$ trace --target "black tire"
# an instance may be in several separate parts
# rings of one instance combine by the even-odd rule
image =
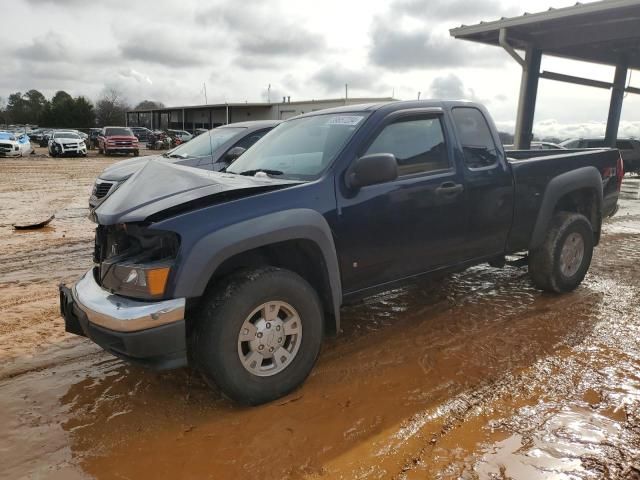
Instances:
[[[133,153],[134,158],[135,157],[138,157],[139,155],[139,150],[135,150]]]
[[[101,155],[104,153],[102,148],[98,146],[98,153]]]
[[[562,293],[574,290],[583,280],[590,266],[594,246],[593,229],[588,219],[580,214],[568,212],[557,212],[552,219],[548,232],[543,244],[536,250],[529,252],[529,273],[534,285],[538,288],[549,292]],[[583,241],[582,258],[575,263],[577,269],[569,275],[564,273],[561,264],[561,253],[569,238],[576,239],[577,237],[571,234],[576,234]]]
[[[209,294],[197,316],[191,345],[194,360],[207,381],[218,386],[222,392],[235,401],[249,405],[257,405],[282,397],[302,384],[311,371],[318,357],[323,335],[323,311],[317,293],[306,280],[291,271],[270,267],[254,270],[245,270],[230,276]],[[263,304],[272,301],[286,302],[298,312],[302,328],[301,341],[296,354],[283,370],[270,376],[259,376],[248,371],[240,360],[238,343],[241,327],[252,312]]]

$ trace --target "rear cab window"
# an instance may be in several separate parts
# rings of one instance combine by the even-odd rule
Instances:
[[[448,170],[451,166],[449,160],[441,121],[439,117],[429,116],[420,118],[410,117],[396,121],[385,126],[373,141],[364,155],[383,153],[394,154],[398,165],[398,173],[400,177],[404,176]]]
[[[493,138],[491,130],[484,116],[477,108],[471,107],[456,107],[452,109],[452,116],[464,154],[464,162],[466,167],[472,170],[477,169],[490,168],[498,165],[498,150]]]

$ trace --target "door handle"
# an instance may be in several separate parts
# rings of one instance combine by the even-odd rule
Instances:
[[[460,193],[464,190],[464,186],[461,184],[457,184],[453,182],[445,182],[435,189],[436,194],[442,196],[454,196]]]

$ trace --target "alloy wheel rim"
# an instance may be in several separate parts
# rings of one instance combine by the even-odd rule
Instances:
[[[560,269],[562,274],[566,277],[571,277],[575,275],[581,266],[584,257],[585,249],[583,236],[576,232],[572,232],[566,238],[560,254]]]
[[[291,364],[298,353],[302,337],[302,326],[299,314],[290,304],[282,301],[270,301],[262,304],[253,310],[245,319],[238,334],[237,350],[242,365],[251,374],[262,377],[271,376],[281,372]]]

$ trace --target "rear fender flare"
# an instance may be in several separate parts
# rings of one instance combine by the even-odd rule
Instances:
[[[530,251],[542,245],[546,236],[551,219],[559,200],[564,196],[568,194],[579,190],[586,189],[592,190],[595,194],[597,220],[597,224],[592,225],[594,232],[599,232],[601,223],[603,195],[602,178],[597,168],[589,166],[566,172],[555,177],[548,183],[535,224],[529,248]]]

